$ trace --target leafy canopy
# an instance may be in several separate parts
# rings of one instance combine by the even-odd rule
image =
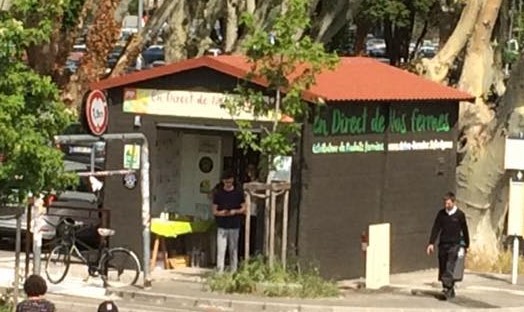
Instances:
[[[416,13],[422,16],[429,13],[431,9],[437,2],[437,0],[363,0],[360,5],[358,14],[360,18],[374,23],[382,21],[388,21],[402,27],[409,25],[411,13]]]
[[[0,202],[14,199],[21,201],[29,193],[61,188],[73,182],[73,177],[64,173],[62,154],[52,144],[53,136],[58,134],[70,123],[71,119],[59,98],[58,90],[49,77],[40,76],[30,69],[25,62],[25,51],[30,45],[39,43],[48,39],[52,30],[50,20],[43,19],[31,24],[22,22],[27,15],[37,13],[50,18],[42,9],[41,1],[15,0],[10,12],[0,12],[0,159]],[[59,1],[45,1],[52,10]]]
[[[245,148],[249,147],[267,156],[288,155],[292,153],[294,149],[293,137],[300,135],[301,123],[307,115],[308,105],[302,99],[302,93],[314,85],[316,76],[322,71],[332,69],[336,66],[338,59],[335,54],[326,53],[322,44],[314,42],[308,35],[297,39],[297,34],[310,27],[310,21],[308,11],[308,0],[289,0],[282,12],[268,29],[257,28],[254,17],[248,13],[242,16],[248,35],[244,44],[244,48],[248,62],[252,65],[252,69],[246,78],[246,82],[238,86],[236,92],[241,95],[227,105],[234,117],[238,111],[245,110],[252,111],[257,118],[271,116],[273,121],[271,126],[267,123],[262,125],[263,133],[260,139],[251,131],[253,127],[251,121],[236,121],[240,129],[238,136],[241,147]],[[257,90],[247,82],[254,78],[261,79],[267,83],[268,87],[263,91]],[[280,122],[282,115],[292,118],[295,122]]]

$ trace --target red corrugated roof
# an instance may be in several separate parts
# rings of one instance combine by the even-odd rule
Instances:
[[[327,70],[317,76],[317,84],[304,93],[304,99],[311,101],[322,99],[326,101],[401,101],[424,100],[447,100],[470,101],[475,98],[465,92],[434,82],[409,72],[380,62],[371,58],[359,57],[343,57],[335,70],[331,71]],[[250,65],[243,56],[205,56],[162,66],[96,82],[90,85],[90,89],[108,89],[120,87],[177,73],[196,68],[205,67],[239,78],[244,78],[250,70]],[[260,79],[253,79],[255,83],[265,85],[264,81]]]

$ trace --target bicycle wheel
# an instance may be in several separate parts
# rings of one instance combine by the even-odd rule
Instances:
[[[45,269],[48,280],[53,284],[57,284],[63,281],[67,274],[70,266],[70,251],[68,247],[64,245],[59,245],[52,249],[52,250],[48,256]]]
[[[137,281],[141,270],[140,263],[135,253],[125,248],[117,247],[116,248],[112,248],[105,252],[100,260],[100,274],[105,286],[117,287],[134,285]]]

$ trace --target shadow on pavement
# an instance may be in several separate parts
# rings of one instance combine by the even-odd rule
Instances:
[[[448,301],[452,303],[461,307],[468,308],[486,309],[501,308],[498,306],[492,305],[481,301],[469,298],[462,296],[458,296]]]
[[[432,297],[438,300],[443,301],[447,301],[455,305],[465,308],[488,309],[497,308],[501,308],[498,306],[492,305],[488,303],[481,301],[462,296],[458,296],[451,299],[447,299],[441,291],[426,290],[412,289],[411,294],[415,296],[423,296]]]
[[[434,298],[441,301],[445,301],[447,299],[441,291],[433,290],[428,290],[412,289],[411,292],[412,295],[417,296],[433,297]]]
[[[492,280],[500,281],[505,282],[507,283],[508,281],[507,277],[504,278],[504,277],[497,276],[489,273],[470,273],[473,275],[484,278]]]

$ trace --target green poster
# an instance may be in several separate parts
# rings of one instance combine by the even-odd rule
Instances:
[[[124,154],[123,165],[124,169],[135,169],[135,170],[140,168],[140,149],[141,149],[140,145],[136,144],[125,144],[124,147]]]

